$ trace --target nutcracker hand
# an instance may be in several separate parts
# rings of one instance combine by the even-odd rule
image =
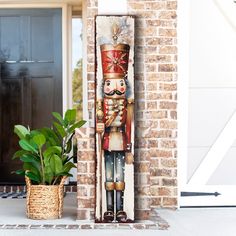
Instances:
[[[104,131],[104,126],[105,128],[104,123],[97,123],[96,126],[96,132],[99,133],[103,133]]]
[[[125,155],[125,160],[126,164],[133,164],[134,160],[133,154],[130,152],[126,152]]]

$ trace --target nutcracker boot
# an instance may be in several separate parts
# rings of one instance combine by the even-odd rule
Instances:
[[[114,177],[114,156],[113,152],[106,151],[104,152],[105,162],[105,172],[106,180],[105,184],[106,196],[106,202],[107,210],[104,214],[104,221],[107,222],[112,222],[114,219],[114,192],[115,188]]]
[[[116,193],[116,220],[119,222],[126,222],[127,216],[127,215],[123,208],[124,196],[125,185],[124,178],[125,157],[125,153],[123,152],[118,152],[117,151],[115,160],[116,160],[115,164],[116,174],[116,181],[115,185]]]

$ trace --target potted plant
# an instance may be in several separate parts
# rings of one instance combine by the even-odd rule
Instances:
[[[31,130],[21,125],[15,125],[14,131],[18,136],[20,149],[14,153],[13,159],[20,158],[23,164],[23,168],[14,172],[17,174],[25,176],[27,189],[27,216],[32,219],[50,219],[61,218],[63,203],[63,190],[65,179],[69,176],[71,176],[70,172],[71,168],[77,167],[70,161],[73,157],[71,153],[73,142],[73,137],[76,128],[79,128],[87,122],[83,120],[76,122],[76,109],[66,111],[64,118],[58,112],[53,112],[54,120],[52,127],[45,127],[35,130]]]

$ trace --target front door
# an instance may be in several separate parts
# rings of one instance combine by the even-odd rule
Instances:
[[[190,53],[189,81],[188,92],[189,96],[188,101],[188,127],[187,168],[185,181],[181,187],[181,191],[180,206],[236,206],[236,78],[236,69],[235,65],[236,57],[236,37],[235,28],[236,26],[235,13],[231,19],[231,9],[235,8],[234,2],[203,0],[192,0],[190,4],[190,45],[189,49]]]
[[[31,127],[32,129],[50,125],[51,121],[51,111],[62,112],[62,36],[61,9],[2,9],[0,12],[0,184],[22,182],[23,178],[10,173],[14,170],[20,169],[21,165],[20,161],[12,160],[13,153],[17,150],[18,140],[16,136],[13,132],[15,124],[21,124]]]

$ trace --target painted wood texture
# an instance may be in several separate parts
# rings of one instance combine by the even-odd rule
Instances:
[[[133,120],[134,106],[134,18],[129,16],[97,16],[96,19],[96,164],[96,211],[95,213],[97,222],[130,222],[134,220],[134,165],[133,167],[134,154],[133,150],[134,144],[134,124]]]

